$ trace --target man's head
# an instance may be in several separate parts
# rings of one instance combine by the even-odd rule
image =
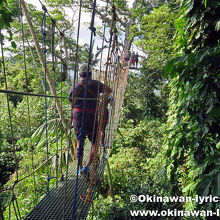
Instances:
[[[86,78],[88,69],[88,63],[82,63],[79,69],[79,73],[80,77]],[[91,77],[92,73],[92,70],[90,65],[89,70],[88,76]]]

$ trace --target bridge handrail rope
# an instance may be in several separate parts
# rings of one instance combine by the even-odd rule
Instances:
[[[0,93],[2,93],[7,94],[5,93],[11,94],[15,94],[25,96],[25,95],[30,96],[41,97],[45,97],[45,94],[40,94],[25,92],[16,91],[5,89],[0,89]],[[68,97],[64,96],[60,96],[46,95],[47,98],[62,99],[69,99]],[[75,97],[74,96],[75,100],[82,100],[84,99],[79,97]],[[97,100],[97,98],[87,98],[87,100]]]

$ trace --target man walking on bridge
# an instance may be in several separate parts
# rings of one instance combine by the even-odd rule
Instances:
[[[96,111],[97,107],[97,101],[99,94],[104,92],[104,86],[108,96],[112,92],[111,88],[101,82],[96,80],[92,80],[92,71],[90,67],[88,77],[87,94],[86,105],[83,123],[83,131],[85,135],[84,140],[87,134],[89,141],[93,143],[87,159],[86,166],[82,167],[83,156],[83,152],[79,159],[79,174],[88,177],[89,175],[89,171],[88,169],[92,162],[94,157],[95,150],[95,146],[97,135],[97,131],[98,121],[95,116]],[[75,85],[75,89],[71,88],[69,94],[69,99],[71,106],[74,110],[73,112],[72,119],[73,125],[77,139],[77,150],[79,150],[79,141],[81,137],[80,130],[82,126],[83,106],[84,102],[83,101],[86,84],[86,80],[88,68],[88,63],[84,63],[80,66],[79,70],[80,82]],[[76,98],[73,103],[73,97]]]

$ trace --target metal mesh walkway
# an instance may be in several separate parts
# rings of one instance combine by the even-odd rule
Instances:
[[[53,187],[49,194],[44,197],[40,202],[29,214],[25,219],[27,220],[31,219],[36,220],[60,220],[62,219],[67,220],[71,219],[73,203],[76,175],[76,164],[70,166],[69,169],[68,180],[63,181],[58,183],[58,187]],[[79,177],[78,191],[77,196],[77,202],[76,219],[81,220],[86,219],[90,206],[82,201],[80,198],[81,194],[85,196],[89,185],[89,181],[82,177]],[[103,169],[104,161],[100,161],[98,169],[99,177],[103,173]],[[86,145],[84,152],[84,162],[87,158],[88,152],[91,145]],[[94,192],[91,196],[94,197]]]

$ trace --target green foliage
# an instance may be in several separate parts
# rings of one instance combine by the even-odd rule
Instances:
[[[0,172],[1,176],[0,183],[0,190],[4,184],[8,181],[10,176],[14,171],[15,170],[14,157],[12,148],[9,144],[5,143],[4,142],[3,135],[0,129],[0,164]]]
[[[168,115],[168,127],[165,143],[166,155],[168,159],[167,168],[168,176],[172,185],[171,190],[174,195],[184,194],[193,196],[197,195],[204,196],[210,195],[215,196],[219,196],[219,160],[220,156],[219,145],[220,137],[219,133],[220,127],[220,123],[219,119],[220,113],[220,66],[219,62],[220,58],[220,48],[217,42],[218,38],[218,34],[215,29],[215,25],[219,19],[217,15],[220,6],[218,1],[208,1],[204,4],[200,1],[189,1],[183,1],[182,11],[183,15],[178,22],[178,28],[183,28],[179,33],[179,42],[180,49],[184,49],[186,53],[182,57],[178,57],[169,62],[165,68],[164,75],[171,78],[170,87],[170,105]],[[204,204],[186,204],[186,209],[198,208],[211,210],[218,208],[220,204],[214,203],[208,203]]]
[[[125,12],[126,11],[128,10],[127,1],[125,0],[117,0],[115,1],[114,2],[116,7],[121,10]]]
[[[13,149],[11,145],[5,141],[4,133],[3,135],[1,128],[0,131],[0,177],[1,175],[0,182],[0,205],[1,209],[0,211],[4,210],[6,205],[9,198],[9,193],[7,192],[1,192],[5,183],[9,180],[10,176],[14,173],[15,169],[15,162],[14,158]]]
[[[150,158],[155,156],[159,151],[162,144],[161,139],[162,141],[162,134],[164,129],[163,125],[160,120],[147,121],[141,121],[138,125],[134,125],[133,120],[128,120],[124,126],[118,129],[118,132],[116,137],[115,146],[113,149],[113,152],[119,150],[117,149],[126,148],[130,148],[128,149],[136,148],[140,150],[140,153],[144,155],[144,157]]]
[[[162,1],[149,2],[141,1],[141,7],[139,7],[133,11],[133,15],[137,22],[131,28],[131,32],[130,39],[134,39],[134,43],[145,53],[142,64],[144,66],[140,69],[140,73],[136,74],[136,76],[131,75],[130,79],[132,87],[131,92],[127,90],[126,100],[128,103],[128,117],[132,115],[137,116],[138,120],[146,118],[150,119],[155,118],[160,118],[164,117],[167,110],[167,102],[168,90],[167,83],[163,78],[161,73],[165,63],[174,57],[176,53],[174,49],[175,20],[176,20],[178,7],[174,7],[173,4],[165,3]]]
[[[179,37],[178,36],[179,42],[179,47],[187,51],[195,50],[204,47],[208,46],[212,47],[217,44],[217,42],[219,39],[219,30],[218,32],[219,24],[219,18],[220,2],[217,0],[212,0],[203,2],[204,1],[197,0],[191,1],[193,0],[184,0],[182,3],[182,8],[181,15],[182,15],[179,19],[178,23]]]
[[[18,4],[19,6],[19,1],[17,0],[1,0],[0,3],[0,22],[1,36],[0,36],[2,41],[4,41],[5,35],[6,35],[6,31],[2,32],[2,30],[7,30],[8,34],[9,35],[8,40],[11,41],[11,46],[15,48],[16,47],[16,43],[13,41],[12,40],[12,35],[13,37],[12,30],[11,32],[10,26],[13,20],[19,13],[19,9]],[[0,63],[0,68],[1,66],[1,61]]]
[[[10,27],[10,23],[12,22],[14,16],[18,14],[18,1],[10,0],[2,0],[0,3],[0,28],[3,29]]]
[[[126,89],[125,100],[125,107],[122,111],[124,116],[123,121],[124,122],[127,120],[132,119],[135,125],[139,123],[141,120],[158,118],[162,119],[164,117],[167,110],[167,105],[168,89],[166,85],[162,80],[161,76],[158,71],[152,71],[152,69],[142,68],[141,73],[137,74],[130,74],[128,78],[128,84]],[[163,82],[165,85],[162,86]]]
[[[171,87],[169,119],[170,130],[166,142],[168,156],[172,162],[168,166],[170,181],[180,183],[175,187],[189,193],[190,191],[195,193],[197,189],[200,195],[204,195],[208,192],[213,195],[219,196],[218,191],[215,190],[216,179],[219,173],[219,167],[217,162],[219,159],[219,150],[217,146],[220,140],[219,133],[219,117],[220,107],[219,103],[220,98],[219,73],[220,68],[219,64],[220,54],[220,48],[217,47],[213,48],[205,48],[196,53],[192,53],[181,58],[177,58],[169,63],[165,72],[170,71],[170,75],[173,79],[170,85]],[[176,188],[174,192],[177,193]]]
[[[41,92],[42,90],[42,86],[41,86],[37,71],[36,70],[32,65],[27,65],[25,74],[24,65],[21,55],[17,56],[16,63],[13,62],[15,61],[10,61],[6,62],[7,83],[7,85],[9,90],[25,92]],[[0,84],[1,88],[5,88],[3,76],[1,73]],[[26,75],[27,77],[27,82],[26,79]],[[28,89],[27,87],[28,84]]]
[[[154,10],[145,15],[143,15],[139,18],[139,22],[131,28],[131,33],[132,31],[131,37],[136,37],[135,44],[143,50],[147,57],[147,62],[146,66],[150,66],[152,68],[161,69],[161,66],[163,66],[167,60],[171,59],[173,55],[173,44],[175,28],[174,25],[177,15],[166,3],[158,8],[154,8]]]
[[[95,219],[130,219],[130,210],[147,209],[153,209],[162,210],[163,204],[157,203],[130,203],[130,196],[133,194],[137,195],[142,194],[159,195],[163,195],[167,194],[166,190],[168,189],[168,182],[166,176],[165,162],[161,160],[162,151],[160,154],[163,137],[163,133],[165,125],[158,120],[141,122],[139,126],[133,126],[131,119],[127,124],[120,128],[115,140],[114,146],[112,150],[112,155],[109,159],[109,163],[111,172],[112,185],[109,184],[107,170],[105,173],[99,188],[99,193],[94,203]],[[112,194],[115,194],[115,200],[112,199]],[[92,215],[92,210],[89,214]]]
[[[115,194],[115,200],[110,196],[112,193],[108,184],[107,179],[107,173],[104,174],[104,178],[99,190],[102,195],[97,195],[96,201],[94,202],[95,212],[95,219],[129,219],[130,215],[130,210],[147,209],[155,209],[159,210],[162,208],[162,204],[158,203],[130,203],[130,196],[134,194],[136,195],[143,194],[156,194],[156,191],[150,187],[151,182],[147,180],[149,180],[147,172],[146,173],[148,160],[141,152],[138,148],[132,147],[134,148],[121,148],[119,152],[113,155],[109,160],[111,171],[113,193]]]

